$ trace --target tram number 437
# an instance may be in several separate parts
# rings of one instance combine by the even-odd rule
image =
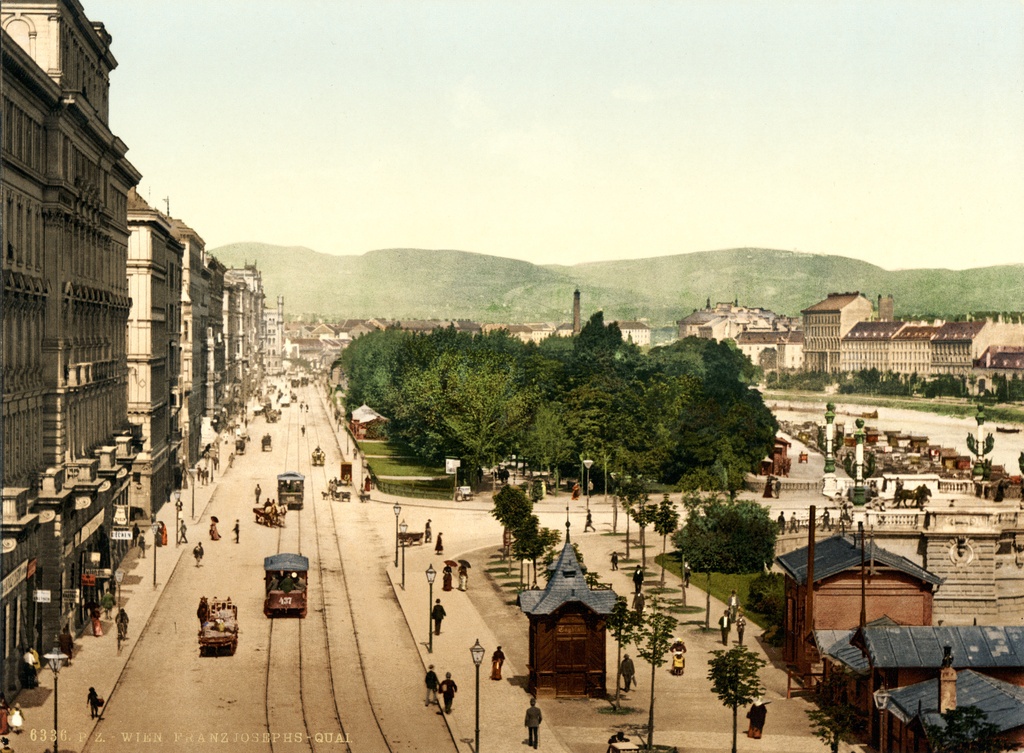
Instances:
[[[292,602],[292,598],[290,597],[281,597],[279,601],[280,605],[290,605]]]

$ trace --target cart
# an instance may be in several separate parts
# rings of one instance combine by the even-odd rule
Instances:
[[[318,446],[312,453],[312,466],[325,466],[326,455],[324,451]]]
[[[199,628],[198,639],[200,656],[207,655],[219,655],[223,653],[234,655],[237,647],[238,637],[237,606],[231,603],[231,599],[219,600],[216,597],[209,602],[209,617]]]
[[[342,462],[340,465],[340,480],[342,485],[347,486],[351,484],[352,480],[352,462]]]
[[[244,437],[240,437],[235,440],[235,453],[238,455],[244,455],[246,450],[246,441]]]
[[[270,434],[265,434],[262,438],[261,442],[262,446],[262,451],[266,452],[268,451],[272,451],[272,438]]]

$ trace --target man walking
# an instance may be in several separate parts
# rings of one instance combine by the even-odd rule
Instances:
[[[730,615],[727,608],[718,622],[721,632],[722,644],[728,646],[728,639],[731,627]]]
[[[196,567],[199,567],[201,565],[201,561],[204,555],[204,550],[201,542],[199,542],[193,550],[193,554],[196,560]]]
[[[434,622],[434,635],[441,635],[441,625],[442,621],[446,615],[446,611],[441,604],[441,600],[438,598],[432,610],[431,615]]]
[[[685,560],[683,569],[684,581],[684,588],[689,588],[691,576],[691,568],[688,561]]]
[[[633,661],[627,653],[620,664],[620,674],[622,678],[624,686],[623,690],[628,692],[631,686],[635,686],[635,669]]]
[[[185,520],[181,520],[179,530],[179,543],[188,543],[186,534],[187,530]]]
[[[425,706],[438,703],[437,691],[438,685],[438,677],[434,670],[434,665],[430,664],[427,672],[425,676],[426,695],[425,702]]]
[[[138,544],[140,551],[140,558],[145,558],[146,548],[146,542],[145,533],[140,532],[138,536]]]
[[[262,492],[261,488],[258,483],[255,488],[255,502],[258,507],[261,497]]]
[[[635,593],[640,593],[644,580],[644,575],[642,567],[638,565],[635,570],[633,576],[633,580],[635,588]]]
[[[542,721],[542,715],[541,711],[536,705],[536,699],[531,697],[529,707],[526,711],[525,719],[524,723],[528,731],[528,742],[534,749],[538,748],[539,727]]]
[[[746,624],[746,620],[741,609],[735,622],[738,636],[738,642],[742,647],[743,643],[744,633]]]
[[[618,571],[618,556],[617,552],[612,552],[611,557],[611,571]]]
[[[457,686],[451,678],[451,673],[447,671],[445,680],[441,683],[439,688],[441,692],[444,703],[444,711],[447,715],[451,713],[451,708],[455,693],[458,691]]]
[[[235,543],[237,544],[239,543],[240,529],[240,523],[237,518],[233,528],[233,532],[235,537]]]
[[[585,527],[583,532],[587,532],[588,530],[597,532],[593,524],[592,519],[592,514],[589,510],[587,513]]]

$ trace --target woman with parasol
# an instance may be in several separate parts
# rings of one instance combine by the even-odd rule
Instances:
[[[217,529],[217,524],[219,523],[219,519],[215,516],[211,516],[211,521],[209,531],[211,540],[216,541],[220,539],[221,537]]]
[[[447,560],[444,562],[443,575],[443,591],[452,591],[453,572],[452,568],[458,565],[457,561]]]
[[[467,590],[468,582],[468,570],[470,566],[469,561],[462,559],[464,560],[459,560],[459,590],[464,592]]]

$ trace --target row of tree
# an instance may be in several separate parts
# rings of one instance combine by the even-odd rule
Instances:
[[[447,457],[459,457],[468,471],[490,467],[514,453],[533,468],[559,474],[579,474],[582,457],[596,461],[589,478],[602,491],[607,474],[643,476],[649,480],[690,488],[733,490],[741,488],[744,476],[769,452],[778,426],[751,383],[757,373],[749,360],[729,344],[691,338],[645,353],[624,338],[616,323],[606,324],[598,311],[574,338],[551,337],[538,344],[525,344],[503,330],[475,336],[449,329],[420,335],[394,329],[371,333],[354,341],[338,359],[347,379],[346,402],[350,407],[365,403],[389,418],[389,437],[406,443],[421,457],[437,461]]]

